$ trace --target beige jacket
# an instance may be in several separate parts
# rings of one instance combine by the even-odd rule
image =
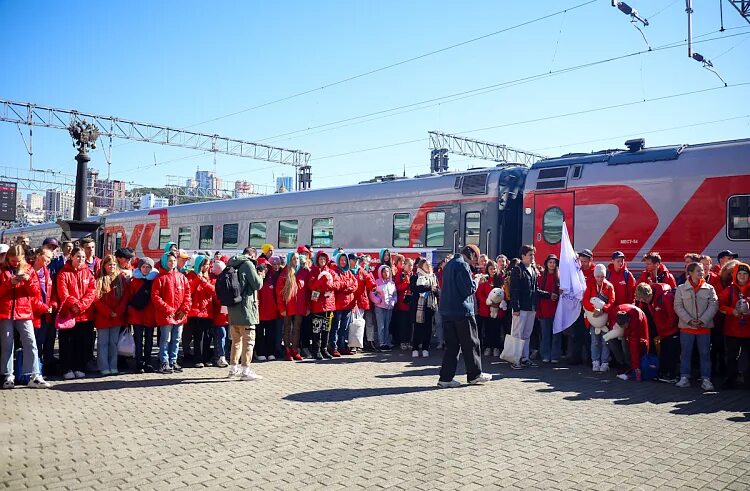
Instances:
[[[715,289],[709,283],[703,283],[696,293],[688,280],[684,284],[679,285],[675,293],[674,305],[674,309],[679,319],[678,328],[690,328],[689,321],[697,319],[703,322],[703,326],[707,328],[712,328],[714,324],[713,320],[718,310],[718,299]]]

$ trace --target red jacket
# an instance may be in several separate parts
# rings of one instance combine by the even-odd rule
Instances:
[[[94,276],[84,264],[80,269],[75,269],[70,261],[60,270],[57,276],[56,291],[59,302],[59,307],[58,314],[70,314],[72,307],[76,306],[79,310],[75,320],[78,322],[84,322],[94,320],[94,315],[92,305],[96,298],[95,281]]]
[[[308,289],[311,293],[310,309],[312,313],[332,312],[336,309],[335,298],[336,280],[335,276],[330,270],[328,263],[330,261],[328,255],[322,251],[316,251],[314,258],[314,265],[311,269],[308,284]],[[326,258],[326,264],[322,269],[318,265],[318,258],[322,256]],[[322,272],[326,272],[329,274],[321,276]]]
[[[675,335],[679,332],[678,325],[678,318],[674,310],[674,292],[668,284],[661,283],[657,283],[652,285],[653,296],[652,301],[647,305],[655,325],[656,332],[662,338]]]
[[[673,290],[678,286],[673,275],[672,275],[663,263],[659,263],[655,272],[651,274],[645,270],[642,272],[638,280],[638,283],[646,283],[650,284],[659,283],[667,283]]]
[[[490,307],[486,303],[487,297],[488,299],[490,293],[493,288],[492,284],[492,280],[481,282],[478,286],[475,294],[478,306],[478,315],[481,317],[490,318]]]
[[[604,278],[601,289],[601,295],[605,298],[602,298],[605,302],[602,312],[609,314],[612,307],[616,301],[613,285]],[[592,298],[600,294],[599,291],[596,280],[594,279],[587,283],[587,287],[583,299],[583,308],[588,311],[594,311],[595,309],[591,302]],[[586,325],[589,325],[587,318],[586,321]]]
[[[215,294],[214,282],[191,271],[187,276],[188,281],[190,285],[191,302],[190,309],[188,313],[188,317],[205,318],[213,318],[214,309],[213,308],[213,301]]]
[[[261,288],[258,293],[259,313],[259,321],[271,321],[279,318],[279,310],[276,303],[276,284],[277,276],[273,274],[273,271],[269,270],[264,279]]]
[[[750,301],[750,283],[746,283],[744,287],[739,286],[736,281],[736,277],[738,266],[735,266],[733,273],[733,283],[724,290],[719,297],[719,310],[725,314],[724,325],[724,336],[740,338],[750,338],[750,315],[744,315],[740,317],[735,317],[734,312],[737,302],[740,298],[740,294]]]
[[[221,305],[218,297],[214,296],[213,302],[214,316],[213,321],[213,325],[217,327],[224,327],[229,325],[228,311],[226,306]]]
[[[635,293],[636,281],[634,276],[627,268],[627,264],[625,263],[620,271],[615,271],[614,266],[611,262],[607,268],[607,273],[606,278],[614,287],[616,301],[615,306],[626,303],[633,303],[635,298]]]
[[[406,300],[406,296],[410,288],[410,275],[401,270],[397,270],[394,276],[394,281],[396,285],[397,295],[397,302],[395,310],[400,311],[410,311],[411,307],[410,303]]]
[[[287,280],[287,271],[288,265],[281,272],[277,281],[276,288],[276,303],[280,311],[280,314],[284,316],[306,316],[309,308],[307,299],[308,293],[305,287],[309,270],[301,268],[295,273],[295,281],[297,286],[297,290],[295,294],[290,296],[289,300],[285,301],[283,293]]]
[[[30,265],[25,272],[29,275],[29,279],[15,285],[10,282],[16,274],[9,269],[4,267],[0,272],[0,320],[33,320],[35,307],[40,300],[39,280],[36,272]]]
[[[51,324],[54,321],[53,314],[48,313],[51,307],[54,312],[57,308],[57,302],[54,290],[54,281],[52,280],[50,271],[48,267],[44,267],[43,270],[45,278],[45,286],[42,292],[40,281],[40,294],[38,297],[34,307],[34,317],[33,322],[34,328],[41,328],[42,319],[46,316],[47,318],[47,322]]]
[[[94,315],[94,324],[97,329],[105,329],[125,326],[125,317],[129,300],[128,291],[128,285],[123,279],[123,290],[119,299],[115,294],[114,289],[95,300],[93,304]]]
[[[628,343],[630,355],[631,368],[640,368],[641,349],[641,345],[645,345],[645,352],[648,352],[650,339],[649,334],[647,318],[642,310],[633,304],[621,304],[618,309],[625,312],[629,315],[630,320],[624,331],[624,340]]]
[[[546,270],[537,276],[538,300],[536,314],[537,319],[553,319],[557,308],[558,300],[553,300],[546,294],[559,293],[559,276],[551,274]]]
[[[139,325],[149,327],[155,327],[156,325],[154,303],[150,300],[145,308],[140,310],[136,309],[132,306],[128,306],[127,317],[128,322],[133,325]],[[133,276],[128,285],[128,296],[129,303],[147,280],[143,278]]]
[[[356,304],[355,293],[358,285],[357,280],[353,273],[349,270],[343,271],[337,265],[333,265],[331,269],[336,276],[336,281],[337,287],[335,293],[335,300],[336,310],[352,310]]]
[[[584,275],[587,284],[591,282],[595,281],[594,276],[595,263],[592,260],[590,263],[590,267],[586,269],[582,268],[582,271]]]
[[[371,309],[369,297],[369,292],[377,287],[373,276],[370,272],[366,271],[362,268],[360,268],[356,276],[357,284],[357,288],[354,294],[357,306],[361,310],[365,311]]]
[[[175,270],[170,272],[160,273],[154,281],[152,288],[152,301],[155,311],[155,318],[157,326],[177,325],[181,325],[185,323],[191,306],[191,294],[189,281],[185,275]],[[174,317],[178,313],[183,315],[179,320]]]

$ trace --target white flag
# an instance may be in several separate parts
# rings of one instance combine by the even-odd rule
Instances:
[[[586,282],[579,263],[577,254],[572,247],[565,222],[563,222],[560,260],[559,269],[561,291],[553,323],[553,333],[559,333],[571,326],[579,317],[581,310],[581,304],[586,286]]]

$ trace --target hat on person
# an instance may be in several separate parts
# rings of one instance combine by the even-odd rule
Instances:
[[[620,251],[616,251],[612,254],[611,259],[613,260],[617,259],[622,258],[624,259],[625,257],[624,253]]]
[[[739,254],[733,252],[729,250],[723,250],[718,254],[717,259],[721,260],[724,257],[730,257],[733,259],[739,258]]]
[[[359,256],[354,253],[349,253],[348,255],[348,259],[351,260],[356,260],[360,259],[360,256]]]
[[[594,273],[594,277],[606,277],[607,271],[607,267],[603,264],[598,264],[595,266]]]
[[[124,258],[129,260],[135,257],[134,251],[132,249],[128,248],[120,248],[116,250],[115,254],[114,254],[116,258]]]
[[[9,246],[6,244],[0,244],[0,254],[4,254],[8,252],[9,250]]]
[[[177,254],[178,258],[185,259],[189,259],[191,256],[183,249],[179,249]]]
[[[478,258],[481,254],[481,252],[478,246],[474,244],[469,244],[463,248],[462,253],[468,252],[470,251],[475,254]]]
[[[42,245],[43,247],[47,246],[51,246],[55,248],[59,248],[59,244],[58,242],[55,238],[49,237],[44,239]]]
[[[152,268],[153,268],[155,263],[154,262],[151,258],[147,257],[144,257],[139,259],[138,264],[138,268],[142,267],[144,264],[148,265]]]
[[[269,251],[274,249],[273,245],[266,243],[261,246],[261,250],[263,254],[267,254]]]
[[[299,254],[311,254],[311,252],[309,248],[304,245],[300,245],[299,247],[298,245],[296,252]]]
[[[278,256],[273,255],[269,260],[269,263],[272,265],[281,265],[281,258]]]
[[[578,253],[579,256],[588,257],[586,258],[593,259],[593,254],[591,250],[589,249],[584,249]]]
[[[226,266],[225,262],[221,260],[217,260],[216,262],[215,260],[211,268],[211,270],[212,274],[216,276],[220,275],[224,270]]]
[[[744,271],[745,272],[749,274],[750,274],[750,267],[749,265],[744,263],[740,263],[737,267],[737,273]]]

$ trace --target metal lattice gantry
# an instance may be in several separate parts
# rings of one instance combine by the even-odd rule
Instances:
[[[507,163],[517,163],[528,167],[537,161],[546,158],[545,156],[499,144],[477,140],[436,131],[429,131],[430,144],[430,148],[438,150],[445,149],[454,154],[498,162]]]
[[[257,143],[187,130],[111,117],[90,114],[68,109],[60,109],[41,106],[30,103],[9,101],[0,99],[0,121],[26,125],[68,130],[69,125],[76,121],[85,120],[91,123],[98,129],[101,136],[166,145],[217,153],[289,165],[297,168],[309,164],[310,154],[299,150],[293,150]]]
[[[749,24],[750,22],[750,0],[727,0],[738,12]]]

